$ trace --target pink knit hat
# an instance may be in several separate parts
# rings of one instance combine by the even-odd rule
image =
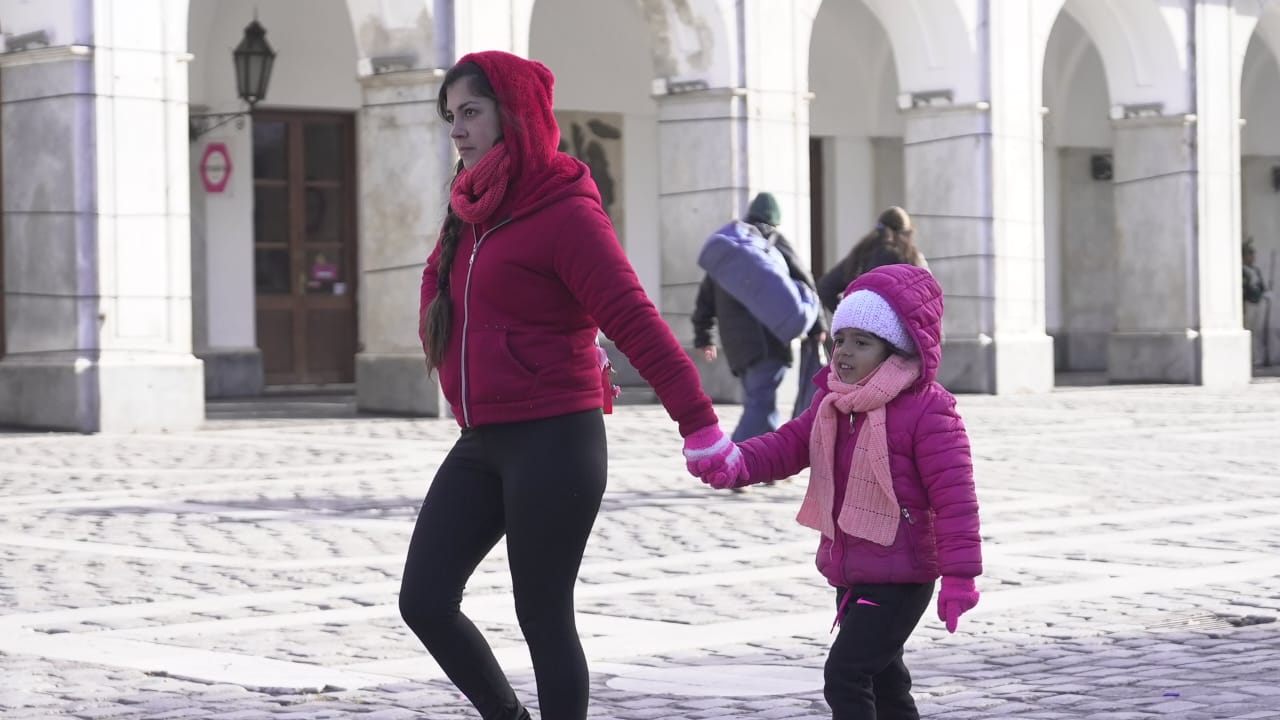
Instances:
[[[859,329],[876,335],[907,354],[915,354],[915,344],[907,328],[883,297],[873,291],[862,289],[849,294],[841,300],[834,314],[831,329],[832,334],[846,328]]]

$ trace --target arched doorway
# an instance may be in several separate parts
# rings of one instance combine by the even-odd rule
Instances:
[[[1109,117],[1110,102],[1103,60],[1088,33],[1066,8],[1059,13],[1049,37],[1044,64],[1044,104],[1047,109],[1044,132],[1046,284],[1046,326],[1054,340],[1055,370],[1061,382],[1106,382],[1108,336],[1115,330],[1115,205],[1112,181],[1113,134]]]
[[[1265,284],[1274,295],[1253,308],[1246,307],[1246,327],[1252,331],[1252,360],[1256,372],[1273,372],[1269,369],[1280,365],[1280,315],[1275,306],[1274,292],[1280,273],[1280,135],[1275,131],[1280,125],[1280,64],[1277,60],[1279,48],[1269,45],[1264,34],[1273,25],[1280,29],[1280,12],[1273,11],[1262,22],[1249,44],[1244,61],[1241,98],[1244,123],[1241,135],[1241,186],[1243,238],[1253,246],[1255,258],[1254,263],[1261,271]]]
[[[260,6],[249,0],[192,0],[189,18],[189,47],[194,57],[189,70],[191,116],[240,111],[228,49],[237,45],[246,24],[256,18],[267,31],[267,39],[277,53],[268,93],[247,122],[229,123],[192,139],[192,195],[193,336],[197,354],[205,362],[206,392],[212,397],[255,394],[265,385],[309,385],[353,382],[356,345],[357,261],[355,116],[362,103],[355,72],[358,55],[346,0],[280,0]],[[209,156],[222,153],[230,171],[222,184],[211,184],[202,169]]]
[[[890,37],[877,17],[860,0],[856,2],[823,2],[814,21],[808,61],[810,88],[814,95],[810,112],[810,188],[812,208],[811,268],[817,276],[837,263],[871,227],[878,212],[889,205],[905,205],[903,149],[903,121],[895,105],[899,84]]]

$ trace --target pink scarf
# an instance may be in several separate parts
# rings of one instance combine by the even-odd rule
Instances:
[[[511,162],[505,142],[499,141],[474,167],[460,171],[452,187],[450,204],[455,213],[463,220],[472,224],[483,224],[490,220],[504,200],[511,175]]]
[[[847,485],[837,521],[840,528],[850,535],[886,546],[891,545],[896,537],[900,511],[894,490],[887,445],[885,405],[914,383],[920,373],[919,359],[907,359],[894,354],[860,383],[852,385],[839,381],[833,368],[828,385],[830,392],[822,400],[817,411],[810,440],[811,471],[807,492],[797,517],[799,523],[819,531],[826,537],[835,538],[835,530],[832,519],[835,493],[834,470],[838,414],[865,413],[867,417],[856,439]]]

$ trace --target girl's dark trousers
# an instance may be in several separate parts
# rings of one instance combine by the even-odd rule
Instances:
[[[859,584],[837,590],[837,608],[841,606],[847,592],[851,596],[845,604],[839,631],[825,666],[825,697],[832,710],[832,720],[916,720],[920,717],[910,691],[912,684],[910,675],[903,661],[903,646],[932,600],[934,582],[919,584]]]
[[[574,587],[583,553],[603,496],[607,472],[606,434],[600,409],[532,421],[467,428],[441,464],[425,498],[410,543],[399,598],[400,614],[453,682],[487,720],[514,720],[528,717],[483,636],[459,609],[464,585],[483,559],[505,533],[517,617],[533,661],[541,715],[544,720],[584,720],[587,715],[589,676],[574,617]]]

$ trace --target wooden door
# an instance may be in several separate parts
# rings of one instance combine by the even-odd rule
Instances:
[[[821,137],[811,137],[809,143],[810,179],[810,268],[815,278],[819,277],[827,270],[825,230],[825,180],[824,150],[825,144]]]
[[[263,356],[265,380],[268,385],[353,383],[356,342],[356,242],[353,114],[285,112],[258,112],[253,115],[254,230],[257,342]]]

